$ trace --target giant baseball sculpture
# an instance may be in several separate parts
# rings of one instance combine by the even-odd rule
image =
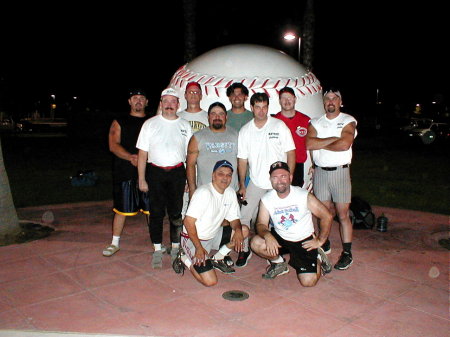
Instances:
[[[202,109],[207,110],[210,104],[218,101],[222,103],[229,109],[231,105],[226,94],[226,88],[235,82],[242,82],[249,90],[251,95],[256,92],[266,92],[270,98],[269,113],[274,114],[281,110],[279,103],[278,92],[281,88],[288,86],[293,88],[297,97],[296,109],[313,118],[324,114],[322,99],[322,88],[319,81],[314,74],[308,71],[298,62],[283,52],[275,49],[259,45],[237,44],[217,48],[203,54],[178,69],[172,77],[169,86],[178,91],[180,98],[180,109],[185,109],[186,103],[184,93],[187,83],[194,81],[200,83],[203,92]],[[305,165],[305,187],[310,184],[308,173],[311,164],[309,157]],[[246,101],[246,108],[250,110],[249,100]]]

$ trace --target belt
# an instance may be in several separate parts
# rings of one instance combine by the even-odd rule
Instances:
[[[158,168],[162,169],[166,171],[170,171],[171,170],[182,166],[184,164],[181,162],[178,164],[173,166],[163,167],[156,165],[153,163],[148,163],[151,165]]]
[[[323,169],[321,170],[330,171],[334,171],[338,169],[339,168],[347,168],[351,165],[349,164],[345,164],[345,165],[334,167],[321,167],[313,165],[315,166],[313,167],[317,167]]]

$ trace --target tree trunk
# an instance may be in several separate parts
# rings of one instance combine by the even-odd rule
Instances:
[[[314,0],[307,0],[306,8],[304,13],[303,26],[302,32],[303,32],[302,50],[303,58],[302,56],[303,64],[308,70],[312,71],[313,66],[314,36],[314,27],[315,23],[314,8]]]
[[[0,139],[0,245],[11,243],[19,232],[22,230],[19,224],[19,221],[12,197],[8,177],[5,168],[3,158],[2,148]]]
[[[189,62],[195,58],[196,54],[195,21],[196,21],[195,16],[196,0],[183,0],[185,29],[184,37],[185,43],[185,49],[184,60],[186,63]]]

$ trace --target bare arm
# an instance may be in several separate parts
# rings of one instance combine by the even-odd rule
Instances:
[[[292,150],[287,152],[287,163],[289,167],[290,171],[290,172],[293,176],[296,166],[296,157],[295,150]]]
[[[269,227],[270,214],[264,205],[260,200],[258,215],[256,225],[256,230],[257,234],[265,240],[267,254],[270,256],[277,256],[279,252],[279,248],[281,247],[275,238],[271,233]]]
[[[306,137],[306,142],[305,140],[307,150],[316,150],[323,149],[328,145],[334,142],[339,139],[338,137],[318,138],[316,129],[310,124],[308,127],[308,129]]]
[[[189,198],[192,198],[192,196],[197,187],[196,166],[197,161],[199,152],[198,147],[198,143],[195,136],[192,136],[190,140],[188,145],[186,165],[186,169],[187,181],[189,189]]]
[[[243,239],[244,241],[242,230],[242,226],[239,218],[230,222],[230,226],[234,232],[233,237],[232,237],[230,242],[234,247],[235,251],[238,252],[242,251],[243,247]],[[228,247],[231,248],[233,247]]]
[[[355,134],[356,124],[353,122],[348,124],[343,128],[341,133],[341,137],[339,138],[335,141],[325,146],[324,149],[332,151],[345,151],[349,149],[352,145],[354,140]]]
[[[148,192],[148,185],[145,178],[146,165],[147,165],[148,152],[143,150],[139,150],[138,157],[138,179],[139,189],[143,192]]]
[[[317,239],[319,242],[320,246],[324,244],[328,237],[331,229],[331,225],[333,220],[333,216],[324,204],[318,200],[315,196],[310,193],[309,192],[307,200],[307,206],[314,216],[316,216],[320,221],[320,231],[319,235]]]
[[[245,198],[246,192],[245,181],[247,169],[248,161],[247,159],[238,158],[238,172],[239,184],[239,188],[238,193],[242,194],[243,198],[244,200]]]
[[[130,161],[132,165],[137,166],[138,155],[129,153],[121,144],[121,128],[119,123],[115,119],[111,125],[108,138],[109,148],[110,151],[119,158]]]
[[[196,219],[192,217],[186,215],[184,219],[183,223],[188,233],[189,237],[193,244],[195,248],[195,254],[193,263],[197,265],[204,265],[206,260],[207,254],[207,252],[203,247],[198,236],[195,223]]]

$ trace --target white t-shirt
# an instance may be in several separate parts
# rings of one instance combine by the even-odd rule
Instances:
[[[260,129],[256,127],[253,119],[242,127],[239,133],[238,150],[238,158],[244,159],[248,160],[250,176],[251,181],[258,187],[264,189],[272,189],[269,172],[270,165],[277,161],[287,161],[287,152],[295,149],[295,145],[290,130],[283,121],[270,116],[269,115],[266,124]]]
[[[158,166],[167,167],[176,165],[182,162],[184,163],[186,159],[187,148],[189,140],[192,135],[191,127],[187,121],[181,118],[174,120],[165,119],[162,115],[157,115],[147,120],[142,127],[137,142],[136,148],[149,152],[147,161]]]
[[[209,126],[208,115],[207,111],[202,110],[198,112],[188,112],[184,110],[177,113],[178,116],[186,120],[190,123],[192,129],[192,133],[194,133],[208,126]]]
[[[336,118],[330,120],[324,115],[317,119],[317,118],[311,120],[312,126],[316,129],[318,138],[339,137],[341,136],[342,130],[346,125],[353,122],[357,123],[356,119],[350,115],[341,112]],[[334,167],[349,164],[351,163],[352,155],[352,147],[345,151],[332,151],[323,149],[317,150],[313,150],[313,160],[316,165],[322,167]],[[355,138],[357,134],[355,129]]]
[[[230,222],[240,218],[240,210],[235,191],[229,186],[222,195],[216,190],[211,182],[207,184],[203,185],[196,189],[191,199],[186,215],[196,219],[195,223],[198,237],[201,240],[208,240],[214,238],[224,219],[228,220]],[[188,233],[185,227],[183,229],[184,233]]]
[[[275,190],[268,191],[261,199],[261,201],[269,212],[271,218],[276,232],[284,239],[293,242],[301,241],[314,233],[314,226],[312,220],[312,215],[307,206],[308,191],[296,186],[291,185],[289,195],[283,199],[279,198]]]

